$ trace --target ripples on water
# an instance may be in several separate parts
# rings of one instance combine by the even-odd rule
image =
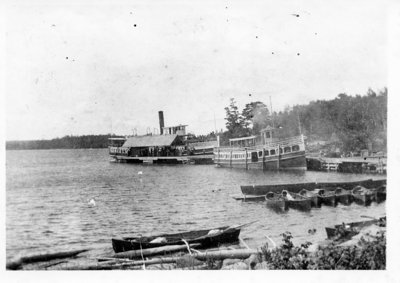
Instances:
[[[350,206],[324,207],[306,212],[291,210],[285,213],[278,214],[266,208],[264,203],[244,203],[234,200],[230,196],[240,194],[240,185],[301,182],[346,181],[378,177],[376,176],[315,172],[268,172],[218,168],[211,165],[192,165],[158,166],[110,163],[106,149],[86,150],[6,151],[6,239],[7,259],[24,255],[84,248],[91,248],[91,256],[112,254],[111,238],[136,234],[155,234],[247,223],[256,220],[257,222],[242,230],[242,236],[250,246],[257,247],[266,242],[266,234],[279,244],[282,232],[289,231],[293,234],[295,243],[321,240],[326,238],[324,226],[363,219],[361,215],[380,216],[385,214],[385,205],[373,203],[370,207],[364,207],[353,204]],[[317,232],[313,235],[307,234],[310,228],[316,228]],[[88,203],[93,197],[97,206],[91,207]]]

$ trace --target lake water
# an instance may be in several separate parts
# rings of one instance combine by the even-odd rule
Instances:
[[[257,220],[257,222],[242,230],[241,235],[249,246],[256,248],[266,242],[266,234],[277,243],[281,242],[281,232],[290,231],[294,237],[294,242],[298,243],[318,241],[327,238],[323,227],[344,222],[362,220],[361,216],[385,216],[385,203],[364,207],[354,204],[350,206],[324,207],[305,212],[290,209],[287,213],[278,214],[265,207],[265,203],[244,203],[234,200],[231,196],[240,194],[240,185],[323,181],[349,181],[370,178],[384,178],[380,176],[303,171],[297,172],[274,172],[248,171],[236,169],[217,168],[212,165],[145,165],[110,163],[107,149],[77,149],[73,150],[6,151],[6,259],[35,254],[85,248],[90,249],[89,256],[108,256],[113,254],[110,238],[138,234],[154,234],[246,223]],[[96,204],[93,208],[88,203],[93,197]],[[313,228],[318,230],[312,236],[307,231]]]

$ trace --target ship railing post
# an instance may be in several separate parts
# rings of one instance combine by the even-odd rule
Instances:
[[[263,148],[262,164],[262,168],[264,172],[265,169],[265,148]]]
[[[277,168],[279,171],[280,167],[280,147],[278,144],[278,151],[277,149],[278,153],[277,164]]]
[[[232,168],[232,149],[230,152],[230,168]]]
[[[248,170],[248,151],[246,147],[245,149],[245,162],[246,170]]]

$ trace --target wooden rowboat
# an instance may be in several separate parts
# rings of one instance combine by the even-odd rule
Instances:
[[[266,205],[266,206],[274,210],[279,211],[284,211],[288,210],[288,203],[287,199],[280,194],[278,194],[273,192],[269,192],[265,195]]]
[[[130,237],[126,237],[118,239],[113,237],[112,244],[113,248],[116,253],[134,250],[146,249],[164,246],[185,244],[185,241],[190,244],[194,244],[198,243],[201,244],[199,248],[205,248],[216,247],[224,243],[229,243],[238,242],[238,239],[242,225],[240,226],[227,226],[211,229],[200,230],[170,234],[163,234],[154,236]]]
[[[304,189],[300,191],[299,194],[300,195],[304,197],[309,198],[311,201],[311,206],[316,207],[320,207],[321,205],[320,201],[319,200],[318,195],[308,190]]]
[[[286,198],[287,199],[289,208],[292,208],[302,210],[311,210],[311,199],[305,197],[301,195],[292,193],[292,194],[285,190],[282,191],[282,196]]]
[[[352,191],[352,194],[354,201],[358,204],[367,206],[371,204],[371,202],[376,200],[377,192],[374,190],[367,189],[364,187],[360,186],[356,186]]]
[[[340,187],[337,187],[335,190],[336,203],[340,203],[344,205],[350,205],[352,200],[352,196],[351,191],[346,190]]]
[[[344,223],[325,228],[327,235],[328,239],[332,239],[339,240],[345,238],[350,238],[355,235],[359,233],[362,228],[375,224],[377,224],[381,226],[386,226],[386,217],[382,217],[378,219],[374,219],[363,221],[347,223]]]
[[[316,189],[312,192],[317,194],[320,202],[321,203],[325,205],[334,206],[336,205],[336,199],[335,192],[330,190],[320,189]]]

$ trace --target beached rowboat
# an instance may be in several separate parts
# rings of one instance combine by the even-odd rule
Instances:
[[[328,239],[333,239],[333,238],[337,240],[344,238],[349,238],[359,233],[362,228],[375,224],[377,224],[381,226],[386,226],[386,217],[382,217],[378,219],[374,219],[363,221],[347,223],[344,223],[328,227],[325,228],[327,235]]]
[[[352,191],[352,194],[354,201],[358,204],[367,206],[371,204],[371,202],[376,200],[377,192],[374,190],[367,189],[364,187],[360,186],[356,186]]]
[[[269,192],[265,195],[266,205],[266,206],[272,209],[279,211],[284,211],[288,210],[288,204],[287,198],[284,197],[280,194],[278,194],[273,192]]]
[[[377,202],[379,203],[386,200],[386,185],[384,185],[380,186],[377,190]]]
[[[320,207],[321,205],[320,201],[319,200],[318,195],[308,190],[304,189],[300,191],[299,194],[300,195],[304,197],[309,198],[311,201],[311,206],[316,207]]]
[[[286,198],[288,202],[289,208],[292,208],[302,210],[310,210],[311,208],[311,199],[310,199],[298,194],[292,194],[285,190],[282,191],[282,196]]]
[[[351,191],[346,190],[340,187],[338,187],[335,189],[336,203],[340,203],[344,205],[350,205],[350,204],[352,200],[352,196]]]
[[[116,253],[133,250],[145,249],[158,247],[172,245],[180,245],[185,244],[185,240],[188,244],[197,243],[201,244],[200,248],[205,248],[216,247],[224,243],[229,243],[238,242],[238,239],[241,226],[227,226],[211,229],[200,230],[170,234],[164,234],[153,236],[131,237],[126,237],[118,239],[114,238],[112,240],[112,244],[113,248]]]
[[[316,189],[311,192],[318,194],[319,202],[323,204],[331,206],[335,206],[336,204],[336,199],[335,192],[330,190],[320,189]]]

